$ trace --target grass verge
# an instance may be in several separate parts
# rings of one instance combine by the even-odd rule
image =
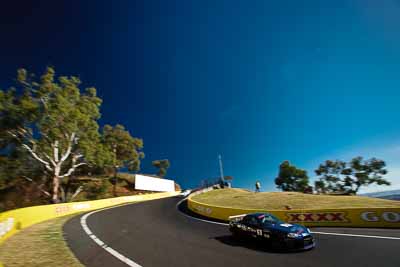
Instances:
[[[70,267],[84,267],[75,257],[68,247],[63,237],[62,226],[67,220],[76,215],[77,214],[58,218],[43,222],[24,229],[15,235],[6,240],[3,244],[0,245],[0,262],[6,267],[41,267],[45,266]]]
[[[256,193],[241,189],[231,188],[233,189],[220,189],[197,195],[192,198],[195,201],[216,206],[232,207],[232,208],[276,210],[284,210],[285,206],[289,206],[293,209],[306,209],[351,208],[382,207],[387,207],[400,208],[400,201],[395,201],[359,196],[339,196],[306,194],[294,192],[264,192]]]

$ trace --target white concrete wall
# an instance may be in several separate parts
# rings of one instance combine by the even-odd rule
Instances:
[[[164,179],[151,177],[149,176],[142,175],[136,174],[135,177],[135,189],[142,190],[152,191],[165,192],[174,192],[175,190],[175,184],[173,180]]]

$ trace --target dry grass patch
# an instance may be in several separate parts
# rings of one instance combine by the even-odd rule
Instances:
[[[21,231],[17,234],[7,239],[4,243],[0,245],[0,262],[2,262],[5,267],[28,267],[44,266],[49,267],[53,266],[62,267],[83,267],[83,265],[77,260],[69,249],[63,237],[62,227],[65,222],[74,215],[58,218],[34,225]]]
[[[319,195],[306,194],[294,192],[266,192],[256,193],[241,189],[231,188],[233,189],[225,189],[215,190],[194,196],[193,200],[212,205],[247,209],[245,208],[268,210],[284,210],[285,206],[289,206],[293,209],[315,209],[338,208],[355,208],[378,207],[391,207],[400,208],[400,201],[395,201],[359,196],[341,196]]]

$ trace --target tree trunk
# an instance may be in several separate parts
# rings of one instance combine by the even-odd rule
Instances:
[[[117,195],[116,191],[117,181],[118,180],[117,175],[117,171],[118,171],[116,167],[114,169],[114,178],[113,193],[114,197],[118,196]]]
[[[52,197],[52,201],[54,204],[59,203],[59,179],[57,175],[56,174],[53,178],[53,188]]]

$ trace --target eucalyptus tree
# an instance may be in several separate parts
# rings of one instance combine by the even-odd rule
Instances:
[[[289,161],[283,161],[279,167],[279,171],[278,176],[275,180],[276,187],[284,191],[291,191],[304,192],[308,190],[309,186],[309,179],[306,171],[298,168],[293,165],[291,165]]]
[[[365,160],[362,156],[354,157],[350,162],[346,162],[338,160],[327,160],[318,167],[315,171],[319,178],[315,183],[315,187],[318,192],[327,193],[338,192],[348,194],[356,194],[361,187],[373,184],[382,185],[388,185],[392,184],[383,177],[388,173],[386,168],[386,164],[382,159],[373,158]]]
[[[140,166],[141,160],[145,156],[142,150],[143,148],[143,141],[142,139],[131,136],[130,132],[122,125],[117,124],[113,127],[109,125],[105,125],[102,130],[102,144],[111,152],[112,156],[112,165],[114,172],[114,195],[116,195],[117,174],[119,169],[124,168],[130,171],[135,172],[140,171]]]
[[[167,170],[170,166],[170,163],[168,159],[164,159],[160,160],[156,160],[152,162],[152,165],[157,168],[158,168],[158,172],[157,175],[161,177],[164,177],[166,175],[167,171]]]
[[[7,146],[16,147],[27,152],[36,163],[42,166],[45,173],[49,178],[52,186],[51,193],[51,198],[54,203],[60,202],[60,182],[71,175],[80,167],[96,161],[97,148],[100,138],[97,121],[100,117],[99,109],[102,101],[96,94],[96,89],[92,87],[81,90],[81,81],[76,77],[61,76],[56,78],[54,69],[49,66],[40,78],[36,79],[34,75],[30,74],[24,69],[19,69],[17,77],[17,87],[2,91],[0,95],[0,143],[7,152]]]

